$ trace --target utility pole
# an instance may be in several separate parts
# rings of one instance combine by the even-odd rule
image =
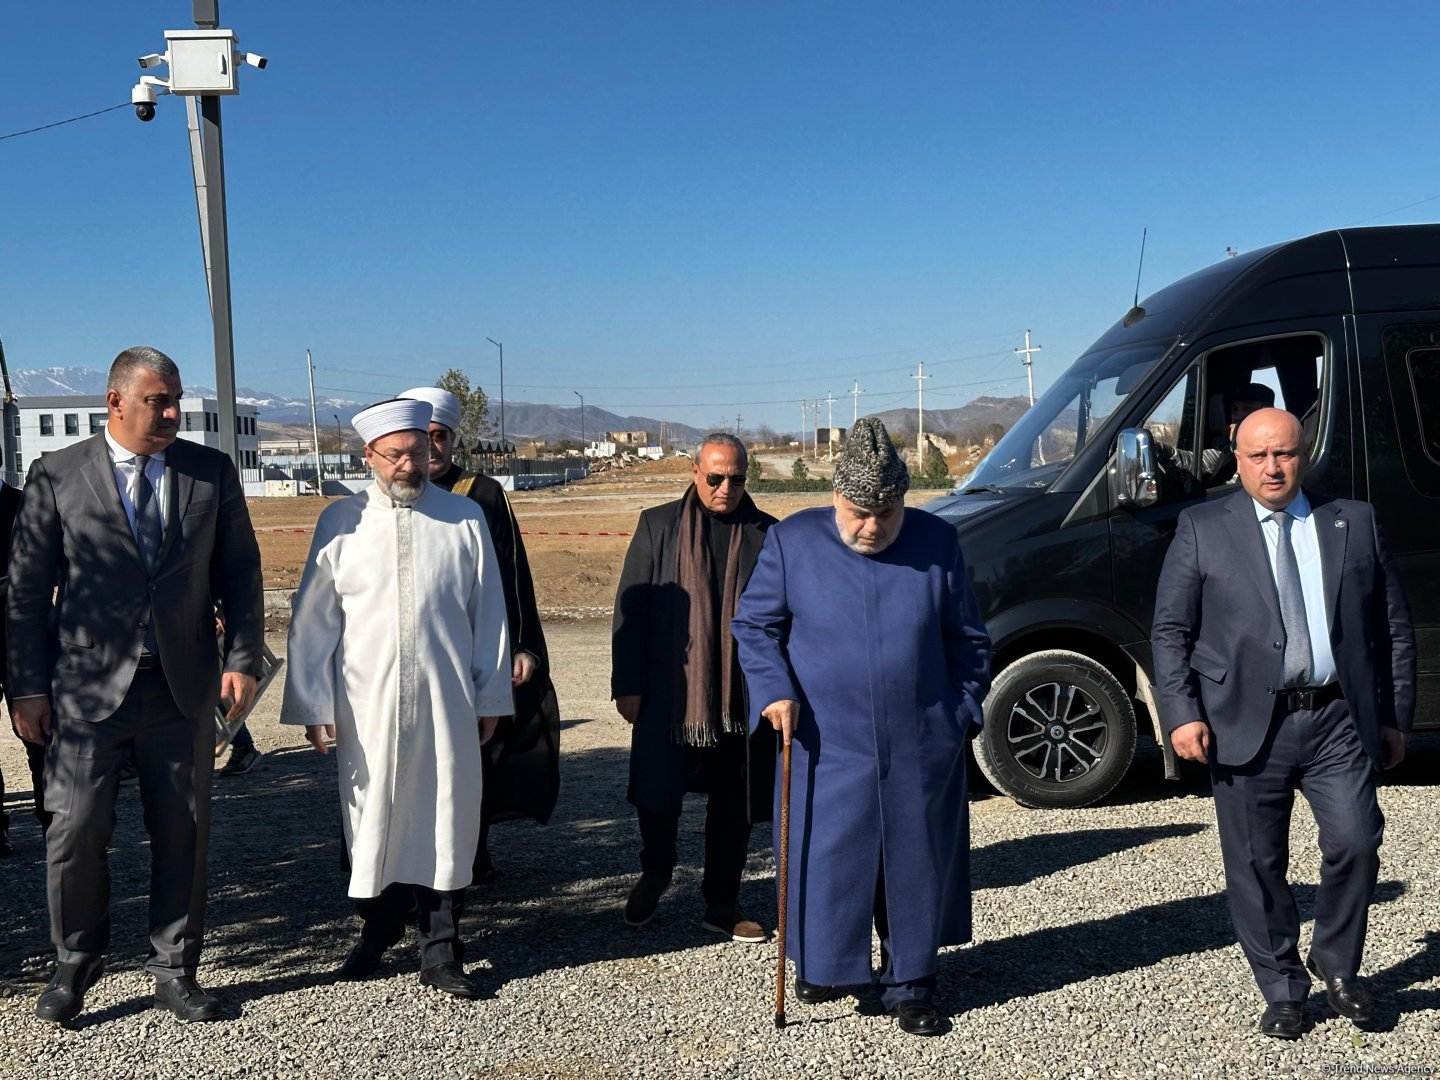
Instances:
[[[827,460],[833,460],[834,438],[833,406],[835,399],[832,393],[827,390],[827,397],[825,400],[828,406],[827,456]]]
[[[808,423],[808,401],[802,400],[800,405],[802,416],[802,422],[800,430],[801,440],[801,452],[800,456],[803,458],[805,454],[805,434]]]
[[[813,445],[813,459],[819,461],[818,444],[818,424],[820,413],[821,401],[817,398],[813,403],[813,427],[812,431]]]
[[[577,391],[572,391],[580,400],[581,455],[582,461],[582,475],[588,475],[588,469],[587,460],[585,454],[586,445],[585,430],[585,409],[584,396]]]
[[[316,494],[323,494],[323,461],[318,441],[318,425],[313,375],[313,363],[311,350],[307,348],[306,352],[307,370],[309,385],[310,404],[312,417],[312,436],[316,462]]]
[[[858,404],[859,398],[865,391],[860,388],[856,378],[851,393],[854,400],[854,413],[852,421],[852,425],[858,421]]]
[[[1041,350],[1040,346],[1031,346],[1030,336],[1031,332],[1028,328],[1025,332],[1025,348],[1011,350],[1017,354],[1023,354],[1024,358],[1022,363],[1026,370],[1029,405],[1034,406],[1033,377],[1033,367],[1032,354]]]
[[[212,317],[220,449],[239,465],[236,413],[233,330],[220,97],[214,94],[186,96],[187,118],[204,263]],[[192,13],[197,30],[216,30],[219,26],[218,0],[193,0]]]
[[[918,362],[918,374],[910,377],[917,379],[919,399],[918,406],[917,441],[918,468],[923,472],[925,461],[925,442],[923,422],[923,387],[924,381],[931,377],[924,374],[923,369],[923,362]]]
[[[503,365],[503,344],[487,336],[486,340],[497,346],[499,353],[499,395],[500,417],[500,430],[502,454],[505,453],[506,434]]]
[[[742,419],[741,415],[737,413],[735,420],[735,434],[738,439],[740,433],[740,424]]]

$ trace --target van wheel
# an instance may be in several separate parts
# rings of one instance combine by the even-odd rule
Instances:
[[[1128,693],[1107,669],[1087,656],[1067,650],[1048,650],[1025,656],[1006,667],[995,681],[984,705],[984,725],[974,745],[977,762],[990,783],[1025,807],[1056,808],[1084,807],[1104,797],[1121,781],[1133,758],[1136,740],[1136,720]]]

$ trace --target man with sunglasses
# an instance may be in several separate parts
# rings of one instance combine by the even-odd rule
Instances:
[[[491,882],[495,873],[487,839],[492,823],[527,818],[546,824],[558,797],[560,714],[550,675],[548,653],[540,619],[531,572],[518,521],[499,481],[464,469],[453,460],[463,413],[459,398],[449,390],[426,385],[403,392],[402,398],[428,402],[433,407],[429,427],[429,481],[439,488],[470,499],[482,510],[495,552],[500,583],[503,588],[512,661],[511,681],[515,702],[515,715],[504,717],[482,756],[484,796],[481,831],[474,862],[474,884]]]
[[[763,943],[767,932],[743,911],[738,898],[752,821],[769,819],[774,773],[774,736],[751,739],[746,733],[746,698],[729,624],[774,518],[758,509],[745,491],[747,456],[743,443],[723,431],[707,436],[692,461],[693,483],[682,498],[642,512],[628,551],[617,593],[612,636],[612,692],[618,711],[633,728],[628,799],[636,807],[641,838],[641,877],[628,896],[624,922],[637,927],[652,919],[677,863],[676,839],[682,802],[686,792],[707,793],[702,926],[735,941]]]

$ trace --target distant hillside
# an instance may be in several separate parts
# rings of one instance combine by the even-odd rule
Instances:
[[[984,438],[985,428],[997,424],[1008,430],[1030,406],[1026,397],[980,397],[958,408],[939,410],[925,409],[925,427],[927,431],[942,435],[959,437],[960,441],[978,444]],[[895,409],[876,414],[892,433],[914,433],[917,429],[917,409]]]

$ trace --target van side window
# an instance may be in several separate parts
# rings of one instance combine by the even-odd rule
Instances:
[[[1414,404],[1421,434],[1421,443],[1427,456],[1433,461],[1440,464],[1440,348],[1412,350],[1406,357],[1407,367],[1414,399]]]
[[[1288,410],[1300,419],[1312,461],[1320,441],[1327,338],[1319,333],[1304,332],[1222,345],[1209,349],[1152,412],[1145,424],[1152,436],[1160,478],[1161,501],[1184,499],[1233,486],[1238,479],[1232,443],[1240,421],[1256,409],[1272,406]]]

